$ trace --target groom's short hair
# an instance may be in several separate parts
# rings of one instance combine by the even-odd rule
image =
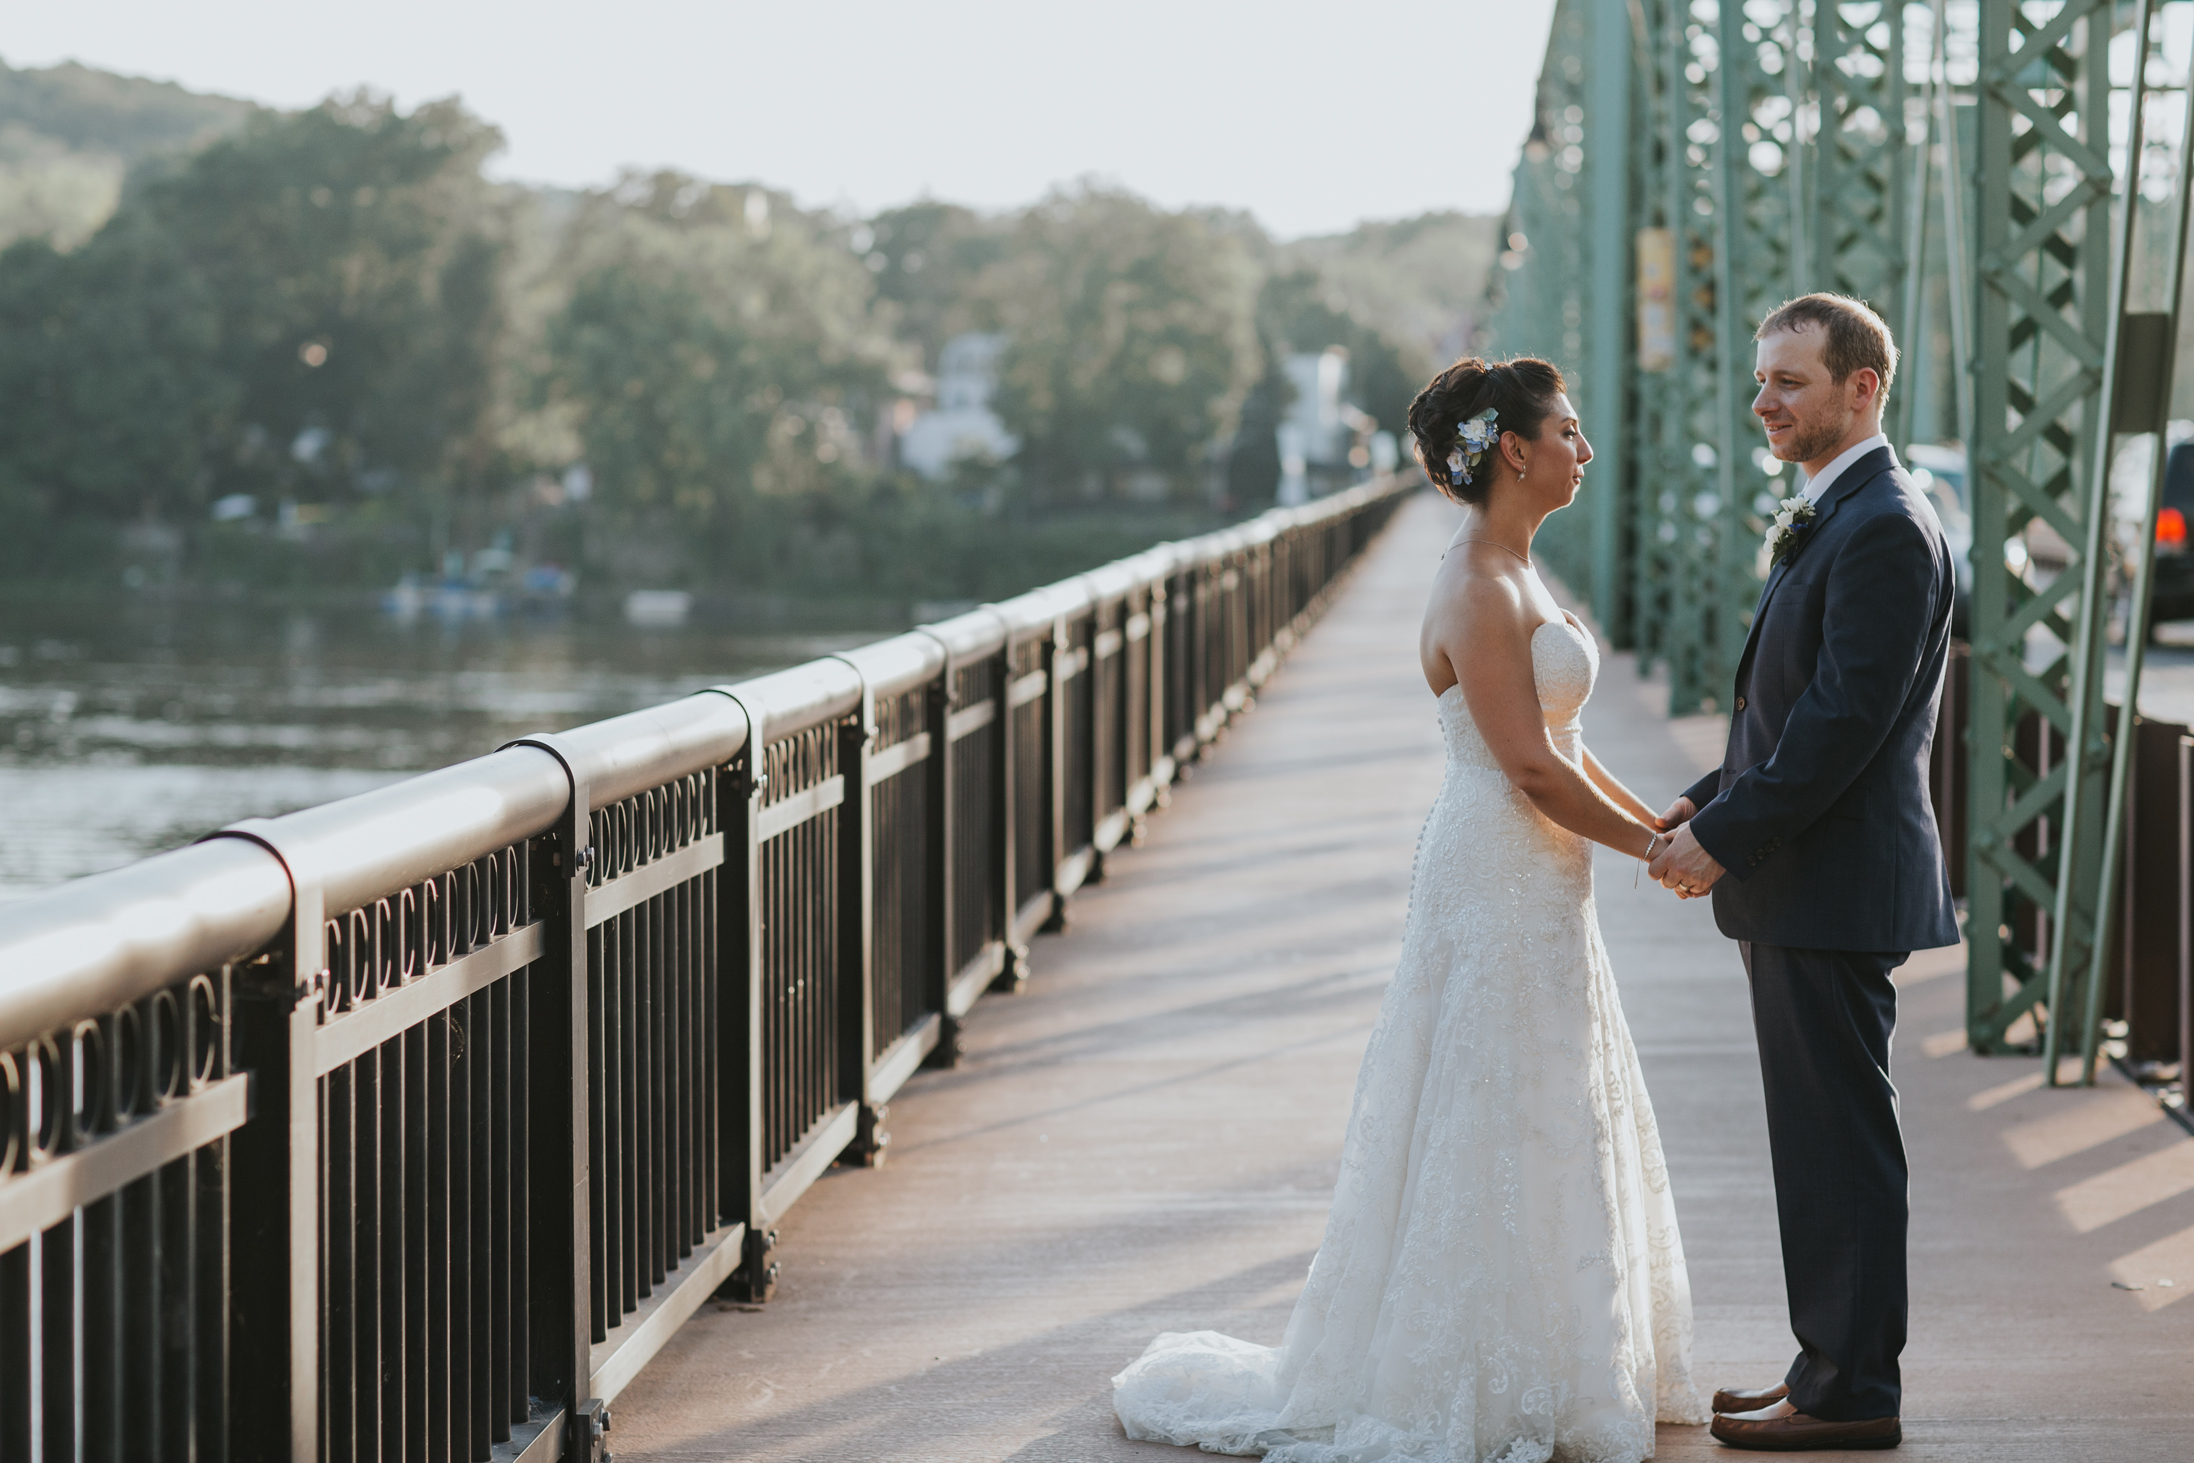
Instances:
[[[1762,320],[1755,334],[1756,341],[1782,331],[1798,332],[1816,326],[1825,332],[1823,360],[1833,380],[1840,382],[1862,367],[1874,370],[1880,383],[1880,398],[1886,401],[1900,355],[1891,331],[1881,317],[1863,301],[1832,293],[1816,292],[1787,301]]]

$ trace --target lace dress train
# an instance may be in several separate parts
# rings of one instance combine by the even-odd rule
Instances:
[[[1702,1423],[1710,1416],[1690,1377],[1691,1312],[1688,1282],[1660,1142],[1596,920],[1589,843],[1546,820],[1507,782],[1455,690],[1438,701],[1448,754],[1445,779],[1420,839],[1402,953],[1363,1058],[1328,1227],[1278,1349],[1206,1331],[1162,1334],[1115,1380],[1115,1408],[1128,1436],[1289,1463],[1634,1463],[1653,1454],[1655,1421]],[[1531,644],[1541,708],[1568,756],[1580,748],[1579,715],[1598,671],[1597,649],[1582,628],[1566,620],[1540,627]]]

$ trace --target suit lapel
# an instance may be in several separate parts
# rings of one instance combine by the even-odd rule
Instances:
[[[1788,575],[1797,556],[1817,537],[1842,501],[1894,466],[1894,451],[1884,446],[1862,457],[1841,474],[1816,506],[1816,512],[1796,549],[1785,555],[1772,567],[1756,606],[1737,670],[1737,680],[1741,683],[1752,659],[1769,602]]]

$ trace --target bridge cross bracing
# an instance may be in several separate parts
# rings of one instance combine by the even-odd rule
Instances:
[[[720,1460],[1092,1463],[1196,1456],[1123,1439],[1110,1415],[1108,1379],[1160,1331],[1208,1328],[1275,1344],[1321,1233],[1361,1050],[1398,947],[1417,832],[1441,776],[1440,735],[1414,653],[1418,615],[1453,511],[1424,495],[1407,505],[1345,592],[1136,848],[1078,900],[1071,930],[1035,942],[1039,974],[1022,995],[976,1008],[959,1068],[916,1075],[893,1104],[894,1156],[881,1171],[838,1170],[783,1225],[784,1280],[765,1309],[704,1309],[624,1395],[614,1437],[624,1463]],[[1972,1061],[1962,1050],[1961,952],[1944,950],[1903,972],[1895,1061],[1914,1169],[1914,1297],[1904,1456],[2046,1463],[2083,1456],[2161,1463],[2194,1449],[2194,1147],[2149,1099],[2108,1072],[2093,1091],[2041,1093],[2036,1058]],[[1631,861],[1603,853],[1595,872],[1600,915],[1669,1156],[1697,1305],[1699,1374],[1710,1384],[1765,1384],[1790,1360],[1762,1107],[1741,963],[1704,908],[1634,884]],[[1611,648],[1586,720],[1587,744],[1650,798],[1685,785],[1718,750],[1715,718],[1664,719],[1666,688]],[[1658,1459],[1726,1458],[1701,1429],[1662,1428]]]

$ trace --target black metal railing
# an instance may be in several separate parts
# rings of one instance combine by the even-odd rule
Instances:
[[[333,805],[234,827],[198,845],[0,907],[0,1460],[464,1460],[600,1457],[607,1405],[705,1298],[725,1288],[755,1303],[771,1294],[775,1223],[829,1164],[882,1160],[890,1098],[919,1066],[954,1061],[957,1025],[984,990],[1028,978],[1028,937],[1063,920],[1066,904],[1269,674],[1404,491],[1388,482],[1148,554],[918,632],[571,732],[526,738],[488,756]]]

